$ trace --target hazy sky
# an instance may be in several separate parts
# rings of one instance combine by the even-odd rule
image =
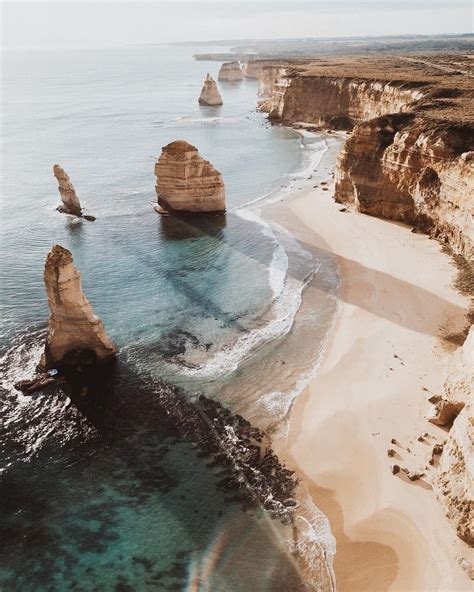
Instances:
[[[473,32],[472,0],[308,0],[304,1],[274,0],[213,0],[184,0],[144,2],[140,0],[121,2],[114,0],[81,1],[75,0],[63,0],[56,2],[12,0],[2,2],[2,46],[6,48],[27,47],[98,47],[173,41],[194,40],[295,37],[357,36],[365,35],[455,33]]]

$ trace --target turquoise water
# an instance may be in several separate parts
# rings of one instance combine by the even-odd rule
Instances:
[[[4,59],[3,120],[2,239],[0,290],[3,321],[0,342],[2,378],[2,562],[0,580],[5,590],[299,590],[302,584],[284,543],[284,533],[269,513],[227,484],[231,470],[227,461],[204,446],[202,425],[190,430],[181,419],[187,401],[202,409],[193,397],[203,394],[266,429],[285,415],[302,374],[312,369],[334,310],[334,298],[319,298],[317,308],[301,307],[303,290],[312,281],[329,297],[336,291],[337,271],[330,257],[297,244],[283,229],[267,223],[246,205],[289,184],[319,147],[317,140],[306,143],[293,131],[268,125],[263,115],[255,112],[257,84],[251,80],[220,87],[225,104],[220,108],[202,108],[196,102],[207,70],[216,75],[217,64],[193,61],[193,48],[152,47],[105,50],[6,53]],[[12,388],[13,381],[31,374],[39,355],[48,316],[41,274],[47,252],[56,242],[71,250],[86,293],[119,349],[119,364],[110,380],[99,387],[92,403],[77,407],[63,391],[24,397]],[[153,166],[162,146],[176,138],[189,141],[224,174],[228,211],[225,217],[175,219],[156,215],[150,204],[155,201]],[[56,213],[58,194],[51,166],[57,162],[69,173],[85,209],[98,218],[93,224]],[[248,445],[245,434],[229,439],[219,432],[215,437],[225,446]],[[298,337],[311,330],[314,342],[307,351]],[[284,381],[275,355],[287,359]]]

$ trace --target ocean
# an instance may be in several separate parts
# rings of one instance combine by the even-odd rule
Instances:
[[[1,306],[3,323],[0,336],[2,416],[1,453],[2,542],[0,580],[3,590],[89,590],[287,591],[303,589],[302,577],[288,543],[298,529],[293,510],[284,507],[285,492],[295,496],[290,480],[271,450],[271,438],[284,437],[286,417],[294,399],[315,370],[337,306],[338,266],[329,254],[301,244],[284,228],[261,217],[259,205],[284,198],[296,183],[310,176],[326,146],[322,138],[269,124],[264,115],[256,112],[257,80],[219,84],[224,106],[202,108],[196,102],[207,71],[216,77],[219,64],[193,61],[193,47],[150,46],[114,49],[4,52],[3,63]],[[32,375],[44,341],[48,312],[42,276],[45,257],[54,243],[71,250],[86,294],[119,350],[117,366],[82,404],[60,389],[26,397],[12,388],[15,381]],[[188,140],[223,173],[228,211],[224,217],[162,217],[155,213],[154,163],[164,145],[176,139]],[[69,174],[86,213],[97,217],[94,223],[57,213],[59,197],[51,166],[58,162]],[[314,509],[314,524],[306,512],[304,535],[332,549],[333,542],[325,519]]]

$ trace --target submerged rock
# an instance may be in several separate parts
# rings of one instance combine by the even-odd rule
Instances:
[[[53,167],[53,173],[58,182],[58,189],[61,197],[62,203],[57,209],[61,212],[81,217],[82,215],[82,210],[81,205],[69,176],[60,165],[56,164]]]
[[[206,78],[203,85],[200,96],[198,101],[200,105],[209,106],[219,106],[223,104],[223,102],[215,81],[210,74],[207,74]]]
[[[161,156],[155,166],[155,174],[157,178],[156,192],[159,205],[167,211],[202,213],[216,213],[225,211],[225,190],[221,174],[206,160],[201,157],[196,147],[184,141],[178,140],[163,147]]]
[[[92,357],[98,362],[109,360],[115,356],[116,349],[106,333],[102,322],[95,314],[82,289],[80,275],[74,265],[71,253],[60,245],[54,245],[47,257],[44,273],[44,278],[50,313],[47,339],[44,352],[38,367],[43,371],[53,368],[60,368],[65,362],[69,366],[74,366],[76,357],[83,358],[77,352],[91,352]]]
[[[29,395],[39,390],[42,390],[54,384],[60,383],[64,383],[64,378],[53,375],[46,373],[40,373],[35,375],[32,379],[27,379],[21,380],[15,383],[14,387],[25,394]]]
[[[242,70],[238,61],[229,62],[223,63],[220,69],[218,77],[218,81],[226,81],[230,82],[239,81],[243,80],[243,74]]]

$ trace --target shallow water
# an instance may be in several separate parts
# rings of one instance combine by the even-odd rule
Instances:
[[[303,380],[314,368],[334,311],[337,270],[331,256],[299,245],[285,230],[262,220],[248,205],[264,195],[277,195],[324,145],[316,139],[305,139],[289,129],[268,126],[263,115],[255,113],[256,83],[250,80],[234,85],[221,85],[223,108],[200,108],[196,101],[208,67],[215,76],[217,65],[192,60],[193,48],[153,48],[33,53],[13,52],[4,57],[2,218],[3,226],[0,289],[3,319],[1,341],[3,382],[2,485],[5,508],[1,580],[5,589],[40,590],[177,590],[300,590],[300,581],[284,546],[283,533],[259,507],[243,511],[242,504],[222,488],[222,466],[209,466],[210,460],[183,431],[170,429],[163,406],[152,396],[176,385],[186,397],[204,393],[263,429],[273,429],[285,415]],[[41,275],[45,257],[54,242],[71,249],[87,295],[119,349],[119,376],[112,409],[125,409],[131,422],[125,430],[116,430],[103,408],[92,417],[78,411],[67,395],[23,397],[12,388],[13,381],[32,373],[41,348],[48,312]],[[177,138],[189,140],[222,172],[227,189],[227,215],[180,220],[155,214],[150,204],[155,200],[153,164],[163,145]],[[69,173],[84,207],[98,218],[93,224],[56,213],[58,197],[51,166],[57,161]]]

